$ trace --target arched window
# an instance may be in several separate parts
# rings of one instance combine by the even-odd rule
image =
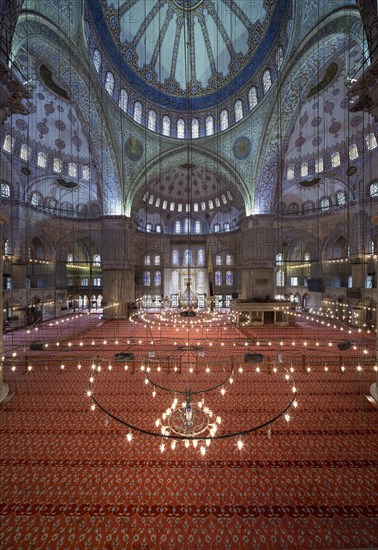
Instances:
[[[182,212],[183,208],[183,204],[182,203],[178,203],[177,207],[177,211],[180,212]]]
[[[73,255],[72,253],[68,253],[67,258],[67,263],[73,263]]]
[[[100,72],[101,64],[101,55],[100,53],[96,48],[93,53],[93,59],[92,57],[93,63],[95,68],[98,73]]]
[[[198,119],[194,118],[192,120],[192,138],[198,138],[199,136],[199,123]]]
[[[216,271],[214,275],[214,278],[215,286],[221,286],[222,284],[222,273],[220,271]]]
[[[150,286],[151,284],[151,276],[150,271],[145,271],[143,275],[144,286]]]
[[[153,194],[151,194],[149,198],[148,202],[151,206],[154,202],[155,198]]]
[[[215,265],[220,266],[222,265],[221,256],[220,254],[217,254],[215,258]]]
[[[34,206],[40,206],[41,204],[41,196],[38,192],[34,192],[31,197],[31,204]]]
[[[226,257],[226,265],[228,266],[232,265],[232,256],[231,254],[227,254]]]
[[[20,157],[21,159],[26,161],[29,160],[30,154],[30,147],[26,144],[22,144],[21,147],[20,153]]]
[[[315,160],[315,171],[316,173],[320,173],[323,172],[324,168],[324,162],[322,157],[320,157]]]
[[[82,168],[82,177],[83,179],[88,181],[90,176],[90,170],[88,165],[84,165]]]
[[[137,102],[134,103],[134,110],[133,117],[134,121],[140,124],[142,123],[142,107],[141,103],[137,101]]]
[[[276,265],[278,266],[283,265],[283,255],[282,253],[278,253],[276,256]]]
[[[193,206],[193,210],[194,212],[198,212],[199,211],[199,207],[198,203],[194,203]]]
[[[279,287],[280,287],[284,286],[285,282],[284,270],[278,270],[276,274],[276,286]]]
[[[230,231],[230,223],[228,222],[224,222],[223,227],[223,231],[227,232]]]
[[[167,209],[168,203],[168,201],[167,200],[163,200],[162,205],[162,209]]]
[[[263,87],[264,93],[267,93],[271,86],[272,85],[271,74],[269,69],[266,69],[263,74]]]
[[[151,259],[150,255],[146,255],[144,258],[144,265],[150,265],[151,261]]]
[[[120,92],[119,102],[119,106],[123,112],[127,113],[128,100],[128,96],[127,92],[123,87]]]
[[[338,205],[342,205],[346,204],[346,197],[345,192],[341,191],[338,191],[336,196]]]
[[[358,152],[357,144],[353,143],[354,144],[349,145],[349,158],[350,160],[354,160],[359,157]]]
[[[170,211],[174,211],[175,207],[175,203],[173,200],[170,204]]]
[[[152,232],[152,225],[149,221],[146,225],[146,232]]]
[[[186,138],[185,137],[185,121],[181,118],[180,117],[177,121],[177,138],[182,139]]]
[[[217,207],[221,206],[220,205],[220,201],[219,197],[216,197],[214,200],[216,208]]]
[[[156,233],[160,233],[162,232],[162,228],[161,224],[156,224],[156,225],[155,229]]]
[[[201,234],[202,232],[202,228],[200,220],[196,220],[195,222],[194,229],[194,233],[197,234]]]
[[[203,266],[205,263],[205,254],[203,249],[199,249],[198,252],[198,264],[199,266]]]
[[[287,168],[287,180],[289,180],[294,179],[295,175],[294,165],[289,165]]]
[[[369,150],[375,149],[377,146],[377,140],[374,133],[373,132],[369,132],[371,133],[368,133],[365,139],[366,141],[367,146]]]
[[[220,130],[226,130],[229,126],[228,111],[225,109],[221,111],[220,116]]]
[[[313,211],[315,207],[315,206],[313,201],[305,201],[303,204],[303,211],[304,213]]]
[[[77,176],[77,164],[73,162],[70,162],[68,165],[68,176],[76,178]]]
[[[214,120],[212,116],[210,115],[206,117],[206,121],[205,125],[206,129],[206,136],[210,136],[214,134]]]
[[[227,199],[225,194],[222,194],[221,197],[223,204],[226,204],[227,203]]]
[[[330,199],[327,197],[323,197],[320,202],[320,206],[323,211],[326,210],[328,210],[330,206]]]
[[[6,239],[4,243],[4,254],[8,256],[11,255],[10,239]]]
[[[189,234],[190,232],[190,222],[189,218],[185,218],[183,226],[183,231],[185,234]]]
[[[112,73],[113,72],[108,71],[106,75],[105,84],[105,88],[108,93],[112,96],[114,87],[114,77]]]
[[[154,261],[154,265],[157,266],[159,266],[161,262],[161,258],[160,255],[155,255]]]
[[[101,262],[101,258],[99,254],[94,254],[96,255],[93,255],[92,261],[92,265],[95,266],[100,266]]]
[[[9,184],[3,183],[1,183],[1,197],[5,198],[9,198],[10,196],[10,188]]]
[[[37,162],[38,166],[42,168],[46,168],[47,160],[46,154],[44,152],[40,152],[38,153]]]
[[[308,175],[308,162],[302,162],[301,165],[301,177],[309,176]]]
[[[170,136],[170,117],[166,115],[165,115],[162,120],[162,132],[164,136]]]
[[[53,171],[56,173],[60,173],[62,170],[62,162],[60,158],[54,158],[53,163]]]
[[[304,260],[306,263],[310,262],[310,255],[307,251],[304,255]]]
[[[155,202],[155,206],[157,207],[161,206],[160,205],[161,200],[160,197],[157,197]]]
[[[192,264],[192,254],[190,249],[185,249],[184,254],[184,265],[186,265],[187,266]]]
[[[220,232],[220,225],[219,223],[215,223],[214,226],[214,231],[215,233]]]
[[[279,71],[282,65],[284,57],[283,50],[284,49],[280,46],[279,46],[276,53],[276,63],[277,71]]]
[[[178,250],[173,250],[172,253],[172,265],[177,266],[179,263],[179,259]]]
[[[150,110],[148,114],[148,128],[149,130],[154,131],[156,130],[156,122],[157,118],[156,117],[156,113],[154,110]]]
[[[156,286],[156,287],[161,285],[161,273],[160,271],[156,271],[154,275],[154,286]]]
[[[229,270],[227,271],[226,272],[226,286],[232,286],[233,284],[233,272]]]
[[[11,153],[9,152],[11,152],[14,145],[14,138],[11,137],[11,135],[6,135],[3,146],[4,151]]]
[[[206,210],[206,205],[205,201],[201,201],[201,210],[204,211]]]
[[[257,90],[255,86],[252,86],[249,91],[248,96],[249,106],[250,110],[251,110],[257,106],[258,102],[257,94]]]
[[[242,102],[239,98],[238,101],[237,99],[234,106],[235,122],[237,122],[243,119],[243,107]]]
[[[335,151],[331,156],[331,163],[333,168],[339,166],[341,162],[340,157],[340,153],[337,151]]]
[[[174,233],[178,235],[181,234],[181,224],[180,220],[176,220],[175,222],[175,226]]]
[[[378,196],[378,182],[375,182],[371,184],[369,188],[369,193],[371,197],[374,197]]]
[[[208,206],[211,211],[214,207],[214,204],[212,199],[211,198],[208,202]]]

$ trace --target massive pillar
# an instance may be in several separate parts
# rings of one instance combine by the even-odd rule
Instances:
[[[275,265],[274,260],[278,251],[278,231],[274,219],[267,216],[261,217],[252,215],[242,221],[241,233],[242,237],[241,248],[242,280],[242,294],[241,298],[255,298],[264,299],[268,297],[273,299],[275,292]]]
[[[102,273],[103,302],[104,318],[124,318],[128,317],[129,311],[128,304],[135,301],[135,223],[131,219],[123,217],[108,217],[103,220]]]
[[[8,394],[9,390],[8,385],[4,383],[3,378],[3,368],[4,364],[3,359],[3,292],[1,288],[0,309],[0,327],[1,331],[0,340],[0,403],[5,399]],[[2,227],[4,223],[7,223],[7,219],[4,215],[0,214],[0,242],[2,247],[3,242],[2,231]],[[0,279],[2,282],[3,268],[3,254],[1,249],[0,258]]]

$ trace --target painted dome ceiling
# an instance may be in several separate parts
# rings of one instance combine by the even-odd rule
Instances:
[[[107,52],[115,70],[136,90],[143,96],[170,109],[185,111],[211,108],[223,102],[246,85],[253,74],[260,68],[276,41],[289,0],[190,0],[119,0],[115,5],[114,0],[93,0],[88,3],[89,19],[99,49]]]

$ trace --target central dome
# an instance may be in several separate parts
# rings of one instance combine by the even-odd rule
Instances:
[[[288,0],[265,1],[261,0],[154,0],[119,1],[117,9],[112,0],[91,0],[89,7],[98,37],[111,53],[112,62],[132,87],[148,99],[175,111],[201,110],[216,107],[246,85],[251,77],[265,60],[279,32],[282,15],[288,4]]]

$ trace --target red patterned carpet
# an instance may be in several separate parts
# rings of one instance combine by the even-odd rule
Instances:
[[[248,328],[243,334],[223,318],[217,324],[201,326],[200,319],[182,319],[182,325],[152,325],[153,315],[145,317],[150,322],[104,321],[94,314],[41,325],[37,331],[19,331],[5,335],[4,377],[13,396],[0,410],[1,446],[1,522],[0,545],[2,549],[292,549],[378,548],[378,504],[377,499],[378,433],[377,410],[365,397],[376,376],[374,365],[375,343],[372,336],[299,318],[295,327]],[[174,451],[168,439],[163,454],[159,448],[163,439],[134,432],[130,443],[127,438],[130,430],[98,409],[91,411],[92,396],[116,416],[149,431],[156,431],[155,422],[172,402],[172,396],[161,390],[152,398],[153,385],[144,381],[148,367],[151,380],[180,392],[189,387],[194,391],[223,382],[233,368],[230,380],[205,396],[207,406],[223,419],[217,434],[243,430],[269,420],[293,398],[292,383],[282,375],[285,367],[294,376],[298,407],[290,410],[289,423],[282,416],[277,422],[242,438],[243,449],[237,448],[238,437],[212,441],[201,455],[202,440],[196,449],[178,440]],[[255,365],[243,362],[245,353],[262,353],[264,362]],[[116,361],[114,355],[120,352],[134,353],[135,361]],[[49,345],[42,351],[30,351],[30,343],[37,340]],[[348,338],[353,346],[341,352],[336,345]],[[94,379],[91,398],[87,394],[91,373]],[[282,351],[282,365],[277,359]]]

